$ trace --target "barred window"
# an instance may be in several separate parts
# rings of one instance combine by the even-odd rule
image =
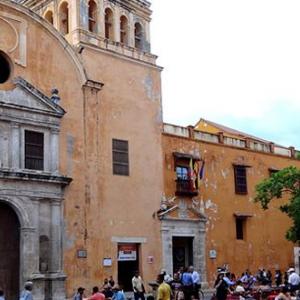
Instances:
[[[39,170],[43,170],[44,168],[44,134],[39,132],[25,130],[25,168],[28,169]]]
[[[238,194],[247,194],[247,183],[246,170],[246,166],[239,165],[235,165],[234,168],[235,187],[235,193]]]
[[[116,175],[120,175],[129,176],[129,164],[128,145],[128,141],[123,140],[113,139],[112,141],[112,145],[113,165],[113,174]]]

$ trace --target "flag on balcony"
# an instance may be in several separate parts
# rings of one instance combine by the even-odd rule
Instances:
[[[189,167],[189,179],[191,184],[191,188],[194,189],[196,188],[195,179],[196,179],[196,175],[194,171],[193,160],[194,159],[190,158]]]
[[[203,159],[202,164],[200,168],[200,162],[198,162],[198,166],[197,179],[197,184],[199,189],[202,180],[204,176],[204,170],[205,162]]]

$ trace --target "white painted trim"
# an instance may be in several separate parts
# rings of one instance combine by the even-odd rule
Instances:
[[[147,243],[147,238],[143,237],[117,237],[113,236],[111,239],[112,242],[119,243]]]

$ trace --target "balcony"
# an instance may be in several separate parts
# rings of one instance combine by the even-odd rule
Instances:
[[[197,196],[199,192],[197,187],[195,187],[193,181],[189,179],[179,179],[179,178],[175,180],[176,182],[176,195],[181,196]]]

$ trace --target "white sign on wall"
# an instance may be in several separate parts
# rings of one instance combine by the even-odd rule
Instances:
[[[118,256],[118,261],[136,261],[137,259],[137,252],[136,245],[134,244],[129,244],[127,245],[119,245]]]
[[[211,259],[215,259],[217,256],[217,251],[213,249],[209,251],[209,256]]]

